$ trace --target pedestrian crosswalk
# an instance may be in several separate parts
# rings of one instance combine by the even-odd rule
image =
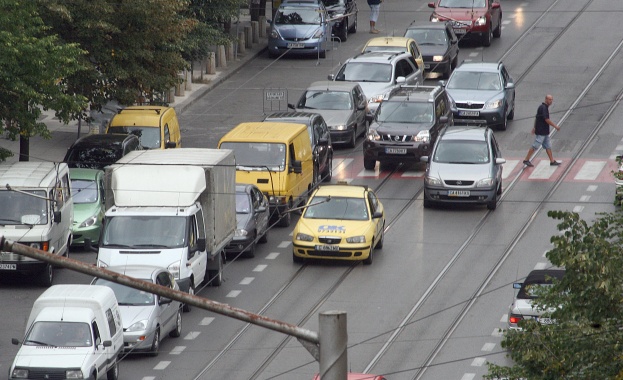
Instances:
[[[518,177],[522,181],[553,181],[559,179],[566,171],[569,161],[562,160],[562,166],[550,166],[548,159],[533,159],[533,168],[524,168],[522,158],[507,159],[503,167],[503,180]],[[579,159],[573,165],[564,179],[564,181],[613,183],[612,171],[618,170],[616,160]],[[390,170],[377,164],[374,170],[366,170],[363,166],[363,158],[358,158],[334,156],[333,161],[333,176],[334,180],[349,182],[355,179],[367,179],[383,178],[389,174]],[[393,174],[391,178],[404,179],[412,179],[423,178],[425,174],[424,163],[415,165],[409,165]]]

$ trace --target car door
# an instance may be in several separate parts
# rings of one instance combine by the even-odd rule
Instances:
[[[492,177],[496,178],[496,181],[501,187],[503,170],[503,165],[494,164],[497,158],[502,158],[500,149],[496,140],[493,133],[490,131],[490,140],[489,142],[491,151],[493,156],[493,160],[492,164],[494,172]]]
[[[406,58],[400,58],[396,63],[396,69],[397,75],[395,79],[399,76],[405,76],[405,84],[412,85],[420,84],[423,82],[421,69],[417,68],[415,64]]]
[[[414,41],[410,41],[409,44],[409,51],[412,55],[414,58],[416,66],[420,69],[424,69],[424,64],[422,55],[418,46],[416,42]]]
[[[352,103],[354,108],[355,117],[357,124],[359,130],[360,127],[364,134],[367,128],[366,116],[368,112],[367,107],[367,99],[363,91],[359,85],[356,85],[351,92],[352,99]]]
[[[200,209],[198,212],[190,217],[190,225],[188,229],[188,240],[187,262],[181,264],[190,267],[194,277],[194,286],[197,286],[204,281],[207,264],[207,252],[199,250],[198,241],[199,238],[205,238],[205,232],[203,229],[203,223],[197,222],[203,219],[202,211]]]
[[[316,151],[313,153],[317,156],[318,164],[318,169],[320,173],[323,173],[327,164],[328,156],[328,150],[326,145],[319,144],[319,141],[322,137],[322,127],[323,119],[319,116],[313,118],[312,123],[312,131],[314,142],[312,148]]]
[[[384,211],[382,206],[374,192],[370,190],[367,194],[367,198],[370,209],[370,215],[371,219],[374,224],[374,232],[375,242],[378,242],[378,240],[382,234],[384,227],[383,217],[379,218],[372,218],[372,217],[376,211],[383,213]]]
[[[158,302],[157,306],[158,312],[158,317],[163,326],[161,336],[163,336],[174,328],[178,311],[176,307],[177,303],[169,302],[161,304],[160,301],[163,297],[157,295]],[[156,284],[166,287],[173,290],[173,284],[167,272],[163,271],[158,273],[156,279]]]
[[[446,22],[445,27],[446,32],[449,43],[449,56],[450,60],[454,60],[458,55],[459,53],[458,38],[455,33],[450,23]]]
[[[515,88],[507,88],[508,83],[513,83],[513,79],[511,78],[504,65],[501,66],[502,83],[505,93],[505,98],[507,109],[507,115],[513,108],[515,97]]]
[[[251,188],[251,195],[254,212],[254,216],[256,224],[256,228],[258,232],[258,236],[262,236],[269,227],[269,220],[268,201],[263,193],[259,189],[255,188]]]

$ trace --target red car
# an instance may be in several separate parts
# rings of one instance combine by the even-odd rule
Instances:
[[[502,12],[501,6],[498,0],[436,0],[438,1],[428,3],[428,7],[435,9],[429,20],[435,22],[450,21],[459,40],[466,39],[479,39],[484,46],[490,46],[492,38],[499,38],[501,34]]]

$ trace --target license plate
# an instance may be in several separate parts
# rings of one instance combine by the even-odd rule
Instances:
[[[448,196],[453,197],[469,197],[470,195],[470,191],[453,190],[449,190],[451,191],[448,191]]]
[[[339,251],[339,246],[337,245],[316,245],[315,248],[318,251]]]
[[[553,319],[549,318],[538,318],[537,321],[542,324],[547,325],[552,324],[554,323]]]
[[[462,28],[455,28],[454,30],[455,34],[459,35],[460,34],[466,34],[467,30],[468,29]]]
[[[426,69],[430,69],[430,64],[426,64],[425,62],[424,67]]]
[[[16,270],[16,264],[0,264],[0,270]]]
[[[405,148],[385,148],[385,153],[388,154],[405,154],[407,153],[407,149]]]
[[[460,110],[459,113],[460,116],[479,116],[479,111],[466,111]]]
[[[288,43],[287,46],[287,48],[291,48],[296,49],[304,48],[306,46],[302,43]]]

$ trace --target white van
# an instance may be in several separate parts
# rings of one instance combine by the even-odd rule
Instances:
[[[119,372],[117,357],[123,350],[123,328],[118,304],[114,293],[109,287],[96,285],[55,285],[46,290],[35,302],[28,319],[25,336],[9,371],[9,379],[100,379],[117,380]],[[21,344],[14,337],[13,344]]]
[[[68,256],[68,251],[72,240],[71,229],[73,222],[73,200],[68,166],[64,163],[40,162],[17,162],[0,164],[0,223],[0,235],[7,239],[61,256]],[[13,253],[1,251],[0,256],[0,276],[6,276],[14,273],[35,276],[37,281],[44,286],[51,286],[53,279],[53,268],[51,264]]]

